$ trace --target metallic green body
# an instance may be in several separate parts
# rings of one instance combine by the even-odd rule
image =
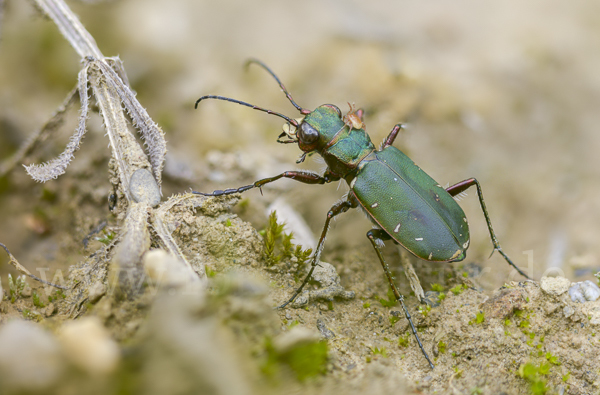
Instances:
[[[444,188],[418,167],[411,159],[391,145],[380,151],[376,151],[360,163],[356,178],[350,182],[351,191],[369,217],[383,229],[397,242],[417,257],[430,261],[461,261],[469,244],[469,232],[466,217],[462,209]]]
[[[349,197],[357,202],[374,222],[387,233],[398,243],[416,256],[429,261],[459,261],[465,259],[465,252],[469,244],[469,232],[466,217],[463,211],[450,194],[403,153],[391,145],[377,151],[364,129],[353,129],[344,123],[336,106],[323,105],[306,115],[303,121],[318,131],[319,137],[317,141],[304,145],[300,140],[301,149],[308,152],[318,152],[325,160],[330,174],[346,180],[350,186]]]
[[[328,166],[330,172],[342,178],[346,178],[350,174],[354,172],[361,161],[369,154],[375,150],[375,148],[366,132],[362,129],[355,129],[349,130],[340,117],[336,109],[327,105],[319,107],[305,117],[304,121],[319,131],[320,138],[313,149],[320,153]]]

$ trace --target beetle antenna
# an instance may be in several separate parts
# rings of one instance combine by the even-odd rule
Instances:
[[[234,99],[226,97],[214,95],[207,95],[198,99],[195,103],[194,109],[197,109],[198,105],[202,100],[209,99],[215,99],[220,100],[227,101],[243,105],[259,111],[265,112],[279,117],[284,119],[295,127],[298,127],[298,123],[297,121],[286,116],[280,113],[253,105],[249,103]]]
[[[305,115],[310,113],[310,110],[304,109],[297,104],[293,99],[291,95],[277,76],[271,69],[258,59],[252,58],[246,61],[245,66],[246,67],[253,63],[258,65],[267,71],[277,82],[287,98],[291,103],[301,114]]]

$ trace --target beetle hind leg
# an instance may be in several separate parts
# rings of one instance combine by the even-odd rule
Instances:
[[[393,277],[389,268],[383,257],[379,244],[383,242],[383,240],[388,240],[392,238],[387,233],[380,229],[372,229],[367,232],[367,236],[374,248],[382,266],[391,288],[397,301],[399,301],[403,309],[412,331],[423,354],[433,370],[434,366],[430,359],[421,342],[418,335],[410,314],[404,303],[404,297],[397,288],[393,280]]]
[[[486,221],[492,243],[495,249],[491,252],[497,251],[502,255],[509,265],[511,265],[519,274],[528,279],[532,279],[518,267],[513,262],[502,249],[493,230],[491,222],[484,200],[480,183],[475,178],[471,178],[460,182],[447,188],[446,191],[453,197],[460,194],[472,186],[476,186],[477,191],[480,204],[482,210]]]

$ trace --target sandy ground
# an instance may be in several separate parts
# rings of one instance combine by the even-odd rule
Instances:
[[[572,303],[565,292],[543,291],[538,282],[522,282],[497,253],[488,259],[492,248],[474,190],[461,200],[472,232],[467,259],[459,264],[435,264],[413,260],[425,292],[438,283],[447,297],[429,310],[410,295],[395,247],[384,249],[422,339],[437,368],[431,372],[402,318],[394,319],[399,307],[385,304],[388,285],[365,234],[371,225],[358,211],[344,214],[332,226],[322,258],[334,267],[343,290],[354,293],[354,299],[314,300],[305,307],[273,312],[297,284],[296,263],[288,259],[270,268],[264,264],[260,231],[267,226],[266,208],[279,197],[307,222],[314,235],[320,234],[327,210],[346,193],[345,185],[308,186],[284,180],[228,200],[204,201],[172,211],[176,239],[189,259],[206,264],[212,274],[209,291],[171,292],[149,286],[137,300],[123,302],[109,293],[99,296],[95,284],[107,285],[113,248],[107,237],[118,234],[126,206],[109,212],[108,197],[113,191],[108,168],[111,155],[98,114],[92,114],[83,144],[65,175],[42,185],[31,180],[20,166],[0,181],[0,239],[32,273],[79,287],[59,294],[31,281],[11,299],[8,275],[18,276],[0,252],[0,281],[6,295],[0,306],[0,383],[6,391],[77,393],[92,380],[98,393],[269,393],[330,393],[334,391],[386,393],[598,393],[598,302]],[[367,130],[376,144],[400,121],[408,126],[394,143],[443,186],[474,176],[481,182],[494,228],[505,251],[537,281],[549,273],[575,281],[592,280],[600,265],[598,193],[598,111],[600,102],[598,6],[592,2],[461,2],[443,3],[308,1],[299,5],[273,1],[130,1],[71,4],[106,56],[120,55],[139,100],[167,135],[169,153],[163,179],[163,200],[176,193],[236,187],[290,169],[323,170],[324,165],[310,157],[302,166],[294,163],[301,152],[294,146],[276,144],[282,120],[229,103],[205,102],[194,112],[192,103],[204,94],[221,94],[298,117],[270,77],[258,68],[243,69],[244,60],[255,56],[273,68],[299,104],[308,109],[330,102],[345,110],[348,102],[365,109]],[[76,83],[80,60],[50,22],[42,18],[28,2],[4,3],[0,48],[0,158],[9,157],[30,134],[44,123]],[[25,164],[46,162],[61,152],[76,124],[77,110],[73,108],[64,127],[25,159]],[[318,369],[303,377],[292,355],[302,349]],[[89,346],[69,344],[68,323],[85,323],[75,329]],[[84,245],[83,240],[102,222],[107,226]],[[98,356],[94,344],[117,351]],[[320,356],[320,339],[327,344],[327,359]],[[104,361],[105,365],[86,365],[85,358]],[[325,286],[314,282],[311,291]]]

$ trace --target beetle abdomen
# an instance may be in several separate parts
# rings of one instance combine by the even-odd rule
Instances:
[[[464,259],[469,240],[468,226],[464,212],[447,191],[417,166],[412,160],[395,147],[390,146],[375,153],[375,158],[371,160],[367,159],[359,165],[359,170],[356,177],[351,184],[352,191],[363,208],[375,222],[395,240],[416,256],[429,261],[456,261]]]

